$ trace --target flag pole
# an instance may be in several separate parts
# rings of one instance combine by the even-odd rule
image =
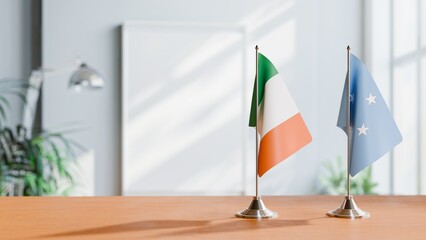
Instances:
[[[351,93],[350,89],[351,83],[350,62],[350,47],[348,44],[347,49],[347,93],[346,91],[347,97],[347,103],[346,101],[347,106],[346,119],[347,140],[347,197],[351,196],[350,195],[350,182],[351,178],[350,173],[350,168],[351,148],[351,144],[352,128],[350,123],[351,111],[350,107]]]
[[[256,139],[256,172],[255,170],[256,176],[256,188],[255,197],[258,198],[259,198],[259,178],[258,169],[259,164],[258,159],[259,145],[258,140],[259,136],[258,127],[258,109],[257,105],[259,101],[258,96],[259,96],[258,91],[258,84],[259,86],[258,79],[258,49],[259,49],[258,45],[255,46],[256,54],[256,73],[255,77],[256,87],[256,127],[255,131]]]
[[[248,208],[242,211],[236,213],[235,217],[244,218],[254,218],[258,219],[267,218],[274,218],[278,216],[278,214],[272,211],[266,207],[261,198],[259,194],[259,179],[258,168],[259,164],[258,160],[259,146],[258,120],[258,96],[259,96],[258,91],[258,87],[259,83],[258,78],[258,52],[259,48],[257,44],[255,47],[256,53],[256,67],[255,84],[255,88],[256,122],[255,130],[256,140],[256,170],[255,172],[256,176],[255,191],[255,195],[252,200]]]
[[[351,145],[352,134],[351,119],[351,90],[350,88],[351,84],[350,61],[350,47],[348,44],[347,49],[347,72],[346,93],[347,97],[346,102],[346,110],[347,108],[346,117],[346,122],[347,144],[347,192],[344,200],[340,207],[326,213],[329,217],[349,218],[353,219],[362,218],[367,218],[371,215],[369,213],[364,211],[358,207],[354,200],[352,195],[350,195],[350,180],[351,178],[350,173],[351,151],[352,146]],[[354,95],[353,101],[357,101],[356,100]]]

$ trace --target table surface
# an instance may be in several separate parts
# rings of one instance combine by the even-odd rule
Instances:
[[[326,217],[326,212],[339,206],[343,199],[343,196],[278,196],[261,198],[269,208],[279,213],[278,218],[266,220],[252,220],[236,218],[233,214],[249,206],[252,197],[225,196],[223,197],[13,197],[0,197],[0,239],[150,239],[154,238],[167,239],[285,239],[426,239],[426,196],[355,196],[358,206],[371,213],[371,218],[354,220]]]

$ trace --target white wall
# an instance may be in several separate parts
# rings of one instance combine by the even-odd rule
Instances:
[[[366,53],[368,53],[369,65],[373,76],[380,90],[392,112],[403,137],[403,141],[393,149],[392,153],[387,154],[380,160],[373,164],[373,176],[378,185],[377,193],[384,194],[410,195],[426,193],[426,166],[423,162],[426,150],[426,132],[422,125],[426,116],[424,109],[426,99],[420,94],[426,91],[425,78],[426,65],[422,66],[422,58],[425,59],[425,53],[421,49],[425,45],[421,45],[423,38],[421,34],[416,33],[422,29],[417,25],[426,26],[420,22],[423,18],[416,16],[422,12],[416,4],[421,4],[425,7],[424,1],[402,1],[380,0],[366,2],[365,8],[368,23],[366,30]],[[426,32],[424,27],[422,32]]]
[[[31,69],[31,15],[30,0],[1,0],[0,3],[0,79],[7,78],[26,80],[29,76]],[[12,106],[9,112],[7,125],[14,127],[15,124],[20,122],[22,111],[22,103],[15,98],[10,98]]]
[[[307,0],[293,1],[289,0],[275,1],[250,0],[216,1],[183,0],[179,1],[113,0],[44,0],[43,5],[43,65],[48,66],[60,66],[70,64],[79,56],[100,71],[106,79],[106,86],[101,92],[84,92],[78,95],[66,89],[68,79],[66,75],[54,77],[44,83],[43,110],[43,126],[48,127],[56,126],[66,122],[77,120],[85,123],[90,128],[73,136],[76,140],[88,148],[89,155],[94,157],[94,165],[92,171],[94,182],[94,195],[114,195],[120,193],[120,80],[121,73],[120,44],[120,25],[126,20],[176,21],[231,23],[246,25],[250,33],[249,45],[258,44],[277,66],[288,86],[313,135],[313,142],[294,156],[270,171],[261,181],[262,194],[312,194],[318,184],[318,177],[321,161],[345,155],[345,135],[335,126],[346,67],[346,46],[350,44],[355,53],[362,56],[362,1],[353,0],[349,1],[330,0],[324,1]],[[247,61],[251,62],[254,57],[254,51]],[[253,71],[248,81],[252,81]]]

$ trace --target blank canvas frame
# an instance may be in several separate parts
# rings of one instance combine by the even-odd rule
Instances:
[[[198,23],[128,22],[122,25],[122,177],[122,195],[243,195],[245,183],[245,165],[244,161],[246,152],[248,99],[247,90],[251,82],[247,82],[246,71],[246,35],[243,27],[218,24]]]

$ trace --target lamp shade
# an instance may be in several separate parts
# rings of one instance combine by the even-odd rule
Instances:
[[[90,89],[99,89],[103,87],[105,83],[103,78],[97,71],[83,63],[77,68],[79,69],[75,70],[70,79],[69,85],[70,87],[78,90],[83,88]]]

